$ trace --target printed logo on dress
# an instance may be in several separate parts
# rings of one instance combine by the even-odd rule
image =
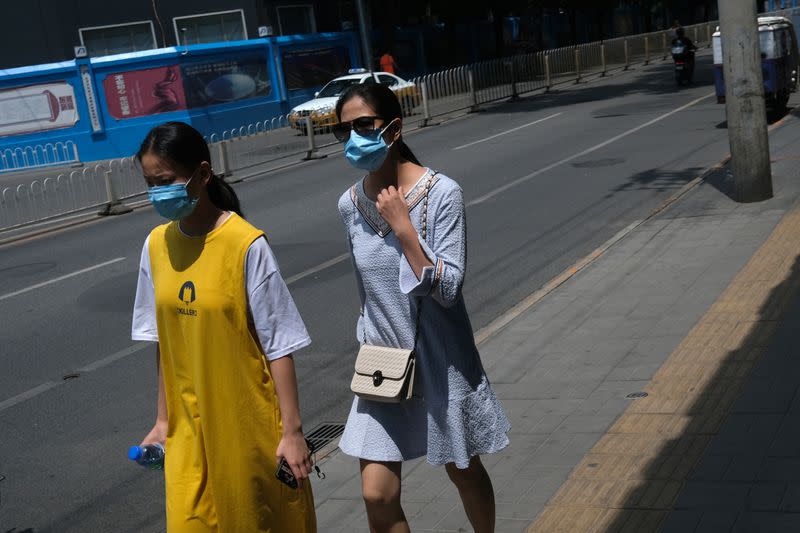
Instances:
[[[196,291],[194,283],[191,281],[187,281],[182,286],[178,295],[179,300],[188,306],[196,300]],[[197,310],[186,307],[178,307],[177,310],[178,314],[189,316],[197,316]]]

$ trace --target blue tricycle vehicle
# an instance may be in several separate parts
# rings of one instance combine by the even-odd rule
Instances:
[[[768,107],[778,110],[785,109],[791,93],[798,90],[798,61],[800,57],[795,29],[791,21],[784,17],[759,17],[758,22],[765,96]],[[716,93],[718,103],[725,103],[725,84],[723,70],[723,58],[721,33],[718,28],[713,37],[714,73]]]

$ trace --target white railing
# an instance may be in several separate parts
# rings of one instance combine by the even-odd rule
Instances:
[[[302,139],[290,125],[286,115],[252,123],[233,129],[212,133],[206,136],[212,156],[212,167],[221,174],[228,176],[236,172],[275,160],[302,153],[307,150],[309,140]]]
[[[33,180],[29,182],[11,186],[0,186],[0,231],[22,227],[30,224],[92,209],[107,208],[117,205],[122,201],[142,195],[146,192],[145,184],[133,156],[105,162],[69,172]]]
[[[647,34],[631,36],[485,61],[419,77],[411,80],[419,89],[420,102],[412,106],[408,122],[419,120],[426,123],[433,117],[464,109],[474,109],[483,104],[506,99],[513,99],[524,93],[540,90],[547,90],[559,84],[579,82],[589,76],[602,76],[612,71],[671,58],[669,51],[671,39],[667,30]],[[710,46],[715,22],[686,27],[687,34],[700,46]]]
[[[0,145],[0,172],[15,171],[76,163],[80,161],[77,146],[73,141],[68,140],[64,142],[48,143],[31,146],[21,146],[10,148],[4,148]]]

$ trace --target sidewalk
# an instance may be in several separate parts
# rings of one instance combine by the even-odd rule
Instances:
[[[798,363],[791,356],[800,345],[792,335],[800,324],[800,259],[800,177],[796,167],[800,154],[800,119],[793,117],[771,134],[775,199],[757,204],[736,204],[727,195],[733,186],[722,169],[677,203],[637,228],[595,261],[480,346],[489,377],[512,422],[511,444],[503,453],[483,458],[497,491],[497,532],[656,531],[662,523],[667,531],[789,531],[800,527],[800,468],[800,395],[796,399]],[[469,524],[445,472],[417,460],[404,465],[403,500],[412,531],[470,531]],[[328,478],[314,484],[320,531],[367,531],[357,461],[336,452],[322,464]]]

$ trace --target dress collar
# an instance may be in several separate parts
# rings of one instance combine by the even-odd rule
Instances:
[[[365,177],[352,187],[350,192],[352,201],[362,215],[375,232],[381,237],[384,238],[392,231],[390,226],[381,216],[373,200],[368,197],[365,191],[364,186]],[[425,196],[426,187],[428,179],[432,178],[431,188],[438,179],[437,175],[430,168],[426,168],[426,171],[411,189],[406,193],[405,198],[409,211],[413,210]]]

